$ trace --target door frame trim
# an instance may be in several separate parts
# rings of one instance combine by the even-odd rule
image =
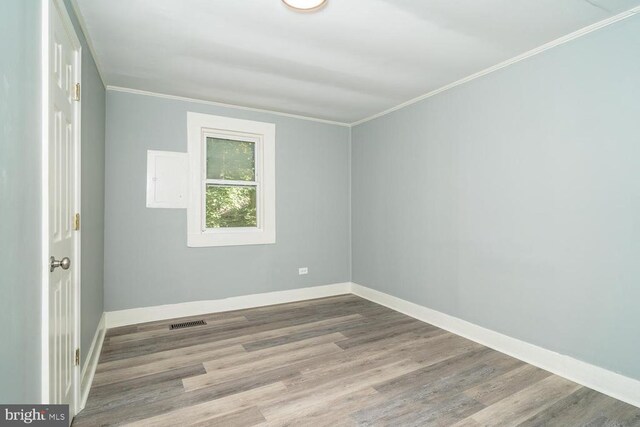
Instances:
[[[48,266],[49,252],[49,130],[50,101],[49,81],[50,63],[49,47],[50,37],[50,20],[53,13],[59,12],[65,27],[69,33],[74,48],[77,52],[76,61],[78,79],[81,83],[82,69],[82,45],[63,0],[41,0],[41,151],[41,222],[42,264],[41,275],[42,279],[41,300],[41,403],[50,403],[49,338],[49,270]],[[75,277],[75,302],[74,313],[75,319],[74,348],[80,349],[81,333],[80,317],[81,311],[81,231],[76,231],[74,235],[75,250],[73,256],[74,261],[73,265]],[[77,213],[81,213],[81,100],[76,103],[74,108],[75,122],[75,129],[74,154],[76,183],[73,197]],[[80,375],[81,363],[73,369],[74,393],[74,407],[77,411],[80,406]],[[76,414],[70,414],[71,419]]]

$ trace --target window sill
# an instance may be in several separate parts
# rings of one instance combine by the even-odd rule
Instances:
[[[224,232],[210,232],[192,233],[188,234],[187,247],[209,247],[228,246],[253,245],[276,244],[275,232],[270,233],[264,230],[250,231],[229,231],[225,230]]]

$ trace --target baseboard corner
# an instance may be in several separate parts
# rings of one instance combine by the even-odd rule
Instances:
[[[98,363],[106,332],[106,313],[103,313],[99,322],[90,348],[85,359],[81,373],[80,404],[78,411],[79,412],[85,407]]]

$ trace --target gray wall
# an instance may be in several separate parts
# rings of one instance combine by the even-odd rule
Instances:
[[[110,310],[219,298],[349,281],[349,128],[263,113],[112,91],[107,91],[107,106],[105,257],[105,309]],[[276,187],[277,243],[272,245],[190,248],[186,247],[186,209],[146,209],[146,150],[151,149],[187,152],[186,121],[187,111],[206,113],[276,123]],[[299,266],[308,266],[308,276],[297,276]]]
[[[0,5],[0,277],[0,339],[2,346],[0,353],[0,403],[40,401],[40,349],[41,261],[40,230],[41,206],[40,201],[41,181],[40,166],[41,161],[40,126],[40,2],[35,0],[1,0]]]
[[[82,259],[81,282],[81,354],[83,363],[90,347],[104,308],[103,302],[104,290],[103,283],[104,267],[104,219],[105,141],[106,91],[83,33],[75,14],[70,0],[65,0],[65,4],[82,45],[83,56],[82,61],[82,126],[81,131],[82,147],[81,154],[82,170],[81,209],[82,213],[81,224],[81,253]]]
[[[640,379],[640,309],[640,65],[640,16],[636,16],[441,94],[354,128],[352,138],[353,281],[570,356]]]

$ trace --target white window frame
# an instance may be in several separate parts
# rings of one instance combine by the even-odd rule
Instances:
[[[189,175],[189,200],[187,210],[187,226],[188,230],[187,245],[191,247],[273,244],[276,240],[275,195],[275,125],[271,123],[252,121],[198,113],[187,112]],[[238,182],[239,185],[256,185],[257,219],[257,227],[226,228],[206,229],[205,199],[207,183],[233,185],[235,181],[206,179],[206,137],[208,137],[255,142],[255,156],[256,174],[254,182]]]

